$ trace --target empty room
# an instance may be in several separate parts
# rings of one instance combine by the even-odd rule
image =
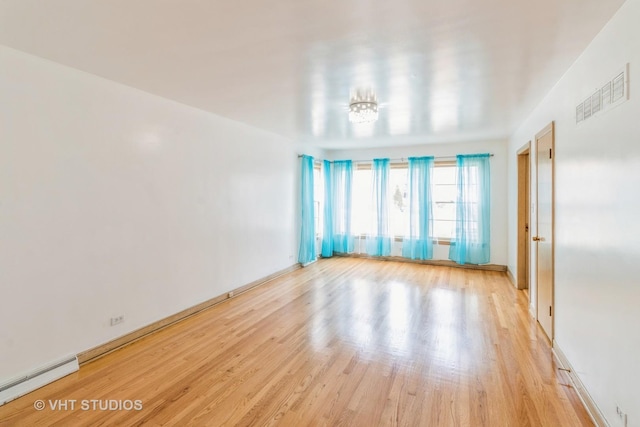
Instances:
[[[640,0],[542,0],[535,2],[498,0],[300,1],[3,0],[0,4],[0,426],[188,425],[199,426],[585,426],[640,427],[640,104],[636,89],[640,82]]]

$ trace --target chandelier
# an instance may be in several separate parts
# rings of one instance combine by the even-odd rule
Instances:
[[[349,107],[349,121],[352,123],[366,123],[375,122],[378,118],[378,103],[375,94],[371,91],[363,92],[357,91],[355,95],[351,99]]]

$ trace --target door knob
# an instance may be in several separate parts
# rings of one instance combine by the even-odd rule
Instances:
[[[538,237],[539,236],[536,236],[532,237],[532,240],[535,241],[544,241],[544,238]]]

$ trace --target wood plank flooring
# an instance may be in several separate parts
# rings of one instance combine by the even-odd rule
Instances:
[[[81,367],[80,371],[0,407],[0,425],[33,426],[120,425],[269,426],[588,426],[593,425],[564,373],[557,370],[546,338],[528,313],[526,297],[510,285],[505,273],[348,258],[333,258],[290,273]],[[80,407],[83,400],[141,400],[141,410],[93,410]],[[75,409],[53,410],[48,401],[76,400]],[[34,410],[34,401],[45,400],[45,410]]]

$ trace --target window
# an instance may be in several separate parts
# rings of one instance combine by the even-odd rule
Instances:
[[[432,193],[433,197],[433,235],[436,240],[449,241],[455,237],[456,221],[456,207],[457,191],[456,182],[457,168],[455,162],[436,162],[433,171]]]
[[[470,244],[474,244],[483,251],[480,256],[453,259],[457,262],[486,263],[488,258],[489,239],[489,154],[457,155],[455,161],[434,161],[434,157],[417,158],[413,194],[413,224],[411,224],[409,163],[401,162],[390,163],[388,159],[374,160],[375,168],[368,162],[355,164],[351,161],[335,161],[336,173],[331,176],[339,181],[338,185],[332,185],[332,193],[334,232],[331,242],[336,252],[352,252],[356,243],[357,252],[373,253],[371,242],[385,248],[379,252],[389,253],[389,238],[408,245],[391,245],[393,251],[410,249],[412,259],[414,251],[425,250],[420,257],[431,257],[432,243],[453,244],[449,249],[450,255],[457,248],[466,248]],[[324,193],[323,171],[318,164],[314,167],[315,211],[317,234],[322,236]],[[386,178],[386,199],[378,194]],[[430,222],[427,233],[426,222],[427,218]],[[428,195],[425,188],[427,181],[429,185]]]
[[[363,236],[372,230],[375,208],[372,195],[372,184],[373,176],[370,164],[358,164],[354,171],[353,184],[352,227],[352,231],[355,236]],[[407,193],[407,163],[397,163],[390,166],[388,183],[389,187],[389,230],[391,237],[403,237],[408,226]]]
[[[445,244],[455,238],[456,225],[457,175],[456,161],[439,161],[434,164],[431,186],[433,207],[433,239]],[[409,220],[408,203],[408,163],[391,163],[389,174],[389,229],[392,237],[401,238],[407,233]],[[371,163],[360,163],[354,169],[353,181],[352,222],[352,233],[356,236],[365,236],[371,229],[374,209],[372,197],[372,176]]]
[[[367,234],[371,230],[373,219],[372,213],[374,208],[372,197],[372,178],[371,164],[358,164],[354,169],[352,187],[352,205],[351,228],[353,235],[358,236],[362,236]]]
[[[409,214],[408,209],[408,167],[407,163],[391,164],[389,176],[389,186],[390,196],[389,209],[390,225],[389,229],[392,236],[401,237],[405,235],[408,229]]]
[[[321,162],[314,162],[314,207],[315,229],[316,236],[322,236],[323,228],[323,210],[324,190],[324,186],[323,175],[321,169]]]

